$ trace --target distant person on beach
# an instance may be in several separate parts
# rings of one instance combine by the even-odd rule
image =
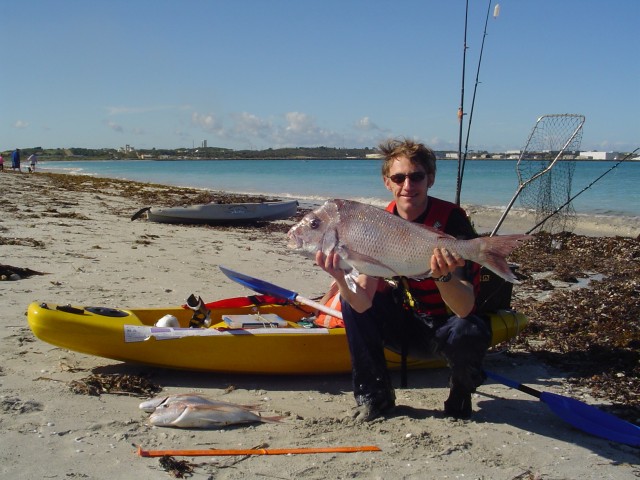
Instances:
[[[4,159],[0,153],[0,171],[3,171],[4,169]]]
[[[15,149],[12,154],[12,168],[13,172],[17,168],[19,172],[23,172],[21,170],[21,166],[20,149]]]
[[[29,172],[31,173],[35,172],[37,163],[38,161],[36,153],[34,153],[30,155],[28,159],[30,163]]]
[[[434,353],[444,358],[450,367],[449,395],[444,404],[444,415],[455,418],[469,418],[472,413],[471,395],[485,379],[482,363],[490,342],[491,334],[487,323],[475,314],[475,298],[479,285],[479,265],[462,259],[445,249],[435,248],[430,263],[432,277],[421,280],[407,280],[405,287],[391,285],[383,279],[361,275],[356,280],[356,292],[351,291],[345,279],[345,272],[339,268],[339,258],[335,253],[325,254],[321,251],[316,254],[316,263],[333,277],[341,298],[341,306],[352,363],[352,377],[356,406],[353,416],[358,421],[369,421],[392,411],[395,406],[395,395],[383,351],[385,346],[399,353],[404,351],[413,358],[432,358]],[[428,190],[436,180],[436,157],[432,150],[422,144],[405,139],[389,140],[379,147],[384,156],[382,171],[383,182],[393,197],[386,210],[405,219],[436,228],[459,239],[476,238],[476,234],[464,210],[454,204],[428,195]]]

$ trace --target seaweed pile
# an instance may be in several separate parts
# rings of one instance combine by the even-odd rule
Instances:
[[[143,204],[161,207],[185,206],[189,205],[211,203],[226,204],[243,202],[260,203],[271,201],[275,201],[279,199],[258,195],[247,195],[191,188],[146,183],[124,180],[106,178],[70,175],[49,173],[39,174],[46,175],[51,179],[53,186],[69,191],[92,191],[97,193],[110,194],[117,192],[118,196],[135,199]]]
[[[527,332],[516,340],[515,347],[533,353],[547,363],[567,372],[569,384],[588,388],[592,396],[612,401],[611,411],[632,422],[640,422],[640,240],[621,237],[588,237],[565,232],[557,234],[540,233],[513,253],[510,260],[520,265],[519,272],[524,278],[521,284],[514,287],[513,307],[529,316]]]
[[[27,278],[36,275],[46,275],[46,273],[40,272],[27,268],[17,267],[9,265],[0,264],[0,281],[9,280],[18,280],[23,278]],[[0,236],[0,245],[4,244]]]
[[[79,380],[74,380],[69,383],[69,387],[73,393],[94,396],[99,396],[103,394],[111,394],[137,396],[143,398],[149,397],[161,391],[161,387],[151,382],[145,377],[140,375],[122,374],[94,374]]]

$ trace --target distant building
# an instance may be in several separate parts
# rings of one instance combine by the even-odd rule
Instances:
[[[123,147],[119,147],[118,150],[119,152],[123,152],[128,153],[135,151],[135,150],[136,149],[128,144]]]
[[[620,159],[621,154],[618,152],[593,151],[592,151],[583,151],[579,153],[578,159],[585,160],[616,160]]]

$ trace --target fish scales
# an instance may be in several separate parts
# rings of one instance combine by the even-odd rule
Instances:
[[[227,402],[212,400],[194,393],[188,393],[184,394],[177,394],[158,396],[140,403],[139,408],[144,411],[149,412],[155,411],[158,407],[162,406],[166,407],[173,403],[182,403],[199,404],[214,405],[222,408],[226,406],[237,407],[247,410],[257,410],[260,408],[255,405],[239,405]]]
[[[336,199],[327,201],[324,205],[308,214],[288,231],[289,247],[313,253],[320,250],[327,254],[334,250],[341,258],[344,267],[351,267],[366,275],[386,278],[402,276],[412,278],[424,278],[430,276],[430,259],[435,247],[446,248],[464,258],[485,266],[510,282],[516,282],[516,278],[506,262],[506,256],[529,236],[524,234],[486,237],[468,240],[459,240],[432,228],[410,222],[377,207],[353,201]]]
[[[161,405],[150,415],[149,420],[151,425],[163,427],[184,428],[220,428],[231,425],[264,422],[279,422],[282,417],[263,417],[252,412],[241,406],[236,406],[232,404],[218,405],[210,405],[198,403],[180,402],[175,402],[168,405]]]

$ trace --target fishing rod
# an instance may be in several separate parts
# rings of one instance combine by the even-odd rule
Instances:
[[[487,34],[488,19],[489,19],[491,8],[491,0],[489,0],[488,3],[486,15],[483,35],[477,68],[474,88],[471,105],[468,122],[464,153],[462,156],[460,174],[460,193],[468,151],[468,147],[475,102],[479,80],[480,69],[482,60],[485,41]],[[496,5],[496,11],[493,13],[495,18],[499,12],[499,5]],[[459,206],[460,202],[459,196],[456,202]]]
[[[630,153],[625,156],[625,157],[599,176],[588,185],[579,192],[573,196],[562,205],[556,209],[537,224],[525,233],[530,234],[535,230],[541,226],[548,220],[555,215],[562,209],[568,205],[577,197],[593,186],[595,183],[622,163],[632,157],[640,148],[640,146]]]
[[[463,123],[464,109],[464,96],[465,82],[466,60],[467,42],[468,20],[468,13],[469,1],[466,0],[464,30],[463,51],[462,70],[461,93],[460,105],[458,111],[459,130],[458,151],[458,163],[457,182],[455,204],[460,205],[460,197],[462,178],[461,172],[462,144]]]
[[[487,34],[488,21],[491,9],[491,0],[488,2],[483,35],[476,73],[475,82],[466,134],[464,156],[462,153],[462,139],[464,111],[463,107],[464,103],[464,88],[466,64],[467,34],[468,0],[466,4],[465,17],[464,50],[463,53],[462,84],[461,99],[458,115],[459,122],[458,169],[456,196],[455,203],[460,206],[460,197],[465,164],[468,152],[468,146],[477,90],[479,82],[479,77],[484,48],[485,41]],[[494,11],[494,18],[498,17],[501,7],[497,4]]]

